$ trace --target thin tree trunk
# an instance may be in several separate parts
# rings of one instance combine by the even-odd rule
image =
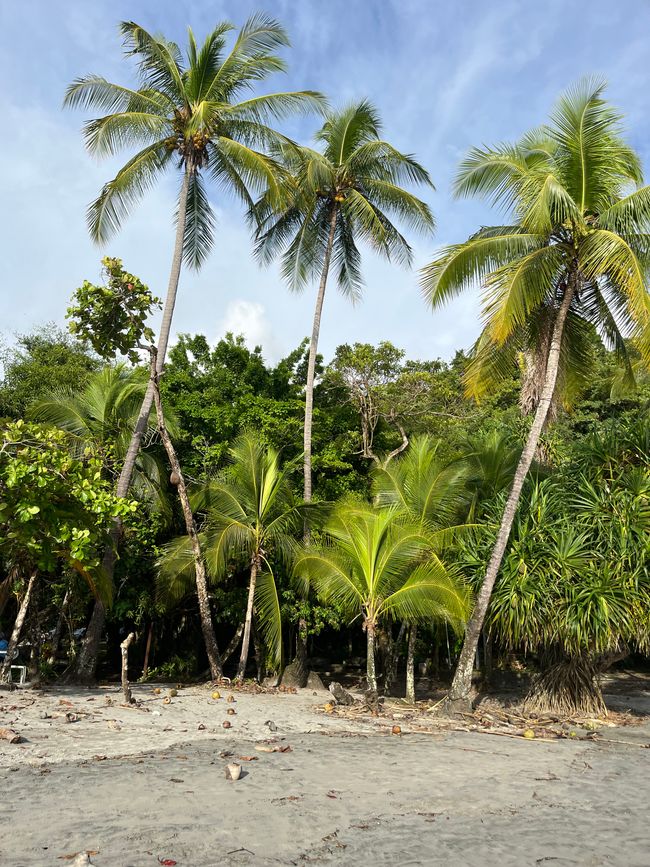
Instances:
[[[35,570],[31,575],[23,599],[19,608],[4,660],[0,672],[0,682],[4,683],[8,678],[13,657],[20,638],[21,632],[27,613],[31,597],[38,573]]]
[[[376,666],[375,657],[375,629],[374,625],[368,621],[366,622],[367,642],[367,680],[368,690],[377,693],[377,688]]]
[[[134,701],[128,679],[128,650],[130,645],[135,639],[135,633],[131,632],[124,641],[120,643],[121,657],[121,681],[125,704],[132,704]]]
[[[415,649],[417,637],[417,626],[413,623],[410,628],[409,635],[407,655],[406,684],[406,701],[412,704],[415,704]]]
[[[182,265],[184,232],[186,219],[188,193],[192,167],[186,163],[179,199],[176,235],[170,275],[157,348],[157,371],[162,373],[168,344]],[[84,682],[94,681],[99,645],[104,626],[106,611],[103,601],[96,599],[93,611],[76,664],[75,679]],[[127,497],[142,439],[147,429],[153,402],[153,384],[149,382],[124,460],[116,488],[117,497]],[[111,538],[103,557],[102,566],[108,579],[112,581],[116,559],[116,549],[121,533],[121,523],[117,519],[111,530]]]
[[[252,625],[252,635],[257,671],[257,682],[261,684],[265,676],[264,647],[257,628],[255,619],[254,617]]]
[[[568,282],[555,321],[544,382],[539,404],[517,467],[512,486],[503,514],[500,527],[484,579],[468,624],[462,649],[449,694],[449,702],[468,703],[470,694],[473,666],[476,650],[497,575],[505,552],[524,482],[534,458],[538,442],[544,426],[554,394],[557,378],[564,325],[576,287],[576,278],[572,277]]]
[[[149,665],[150,653],[152,643],[154,624],[153,620],[152,620],[149,627],[146,644],[145,651],[142,674],[140,679],[144,680],[147,678]]]
[[[305,502],[310,502],[312,498],[312,442],[313,408],[315,369],[323,305],[335,235],[337,216],[337,207],[333,206],[330,221],[330,227],[314,314],[308,359],[307,378],[305,393],[305,414],[303,434],[303,452],[304,498]],[[306,647],[307,633],[307,624],[303,617],[299,619],[296,641],[296,660],[299,670],[306,674],[306,665],[307,651]],[[303,542],[308,543],[310,537],[306,528]]]
[[[64,624],[65,620],[65,615],[70,601],[71,591],[70,585],[68,585],[62,601],[57,620],[50,648],[50,654],[47,661],[51,665],[55,664]]]
[[[397,638],[391,643],[386,664],[386,669],[384,681],[384,688],[388,691],[392,686],[396,679],[399,655],[399,651],[406,629],[406,621],[402,621],[399,629]]]
[[[156,350],[151,348],[151,376],[158,427],[163,444],[168,457],[173,479],[176,486],[185,521],[186,531],[190,540],[194,561],[196,586],[202,631],[209,663],[212,681],[224,677],[210,610],[205,565],[196,526],[188,496],[185,482],[176,452],[166,427],[159,388],[159,373],[156,361]]]
[[[256,583],[259,566],[258,558],[255,554],[251,564],[249,584],[249,589],[241,653],[240,660],[236,676],[236,680],[241,681],[244,679],[248,658],[251,631]]]
[[[305,397],[304,446],[303,462],[304,480],[304,500],[310,502],[312,497],[312,471],[311,467],[312,447],[313,399],[316,360],[322,312],[327,281],[335,235],[337,216],[337,208],[333,205],[330,221],[330,229],[316,302],[309,353]]]

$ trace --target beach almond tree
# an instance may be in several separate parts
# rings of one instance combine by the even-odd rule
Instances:
[[[249,208],[253,205],[252,195],[264,188],[272,201],[279,190],[280,166],[264,152],[271,147],[287,147],[289,141],[268,124],[295,112],[322,110],[323,98],[313,91],[286,92],[251,95],[258,83],[286,67],[276,51],[290,44],[286,32],[276,21],[263,14],[253,15],[237,33],[228,51],[228,36],[236,30],[230,22],[220,22],[199,46],[190,28],[185,58],[177,44],[161,36],[152,35],[133,21],[120,24],[126,57],[136,60],[139,84],[133,89],[94,74],[74,80],[65,94],[66,107],[101,110],[102,116],[85,123],[85,142],[91,155],[108,158],[126,149],[139,148],[108,183],[88,209],[88,226],[93,240],[103,245],[113,236],[139,200],[166,171],[180,174],[180,188],[175,211],[176,232],[169,279],[157,347],[157,371],[163,371],[182,264],[199,269],[213,247],[215,222],[206,187],[206,179],[239,198]],[[147,428],[154,398],[152,382],[147,389],[117,483],[117,496],[127,495],[142,438]],[[98,599],[78,659],[77,674],[82,679],[92,679],[106,610]],[[114,568],[113,548],[107,550],[104,567],[110,575]]]
[[[522,351],[535,361],[534,415],[501,519],[501,523],[467,632],[448,699],[465,703],[469,700],[475,652],[497,575],[508,543],[520,496],[554,398],[579,378],[589,377],[587,339],[595,328],[606,344],[615,349],[630,381],[635,377],[627,349],[632,344],[646,364],[650,362],[650,298],[646,286],[650,257],[650,187],[644,186],[639,157],[622,139],[620,115],[603,99],[604,82],[587,78],[568,91],[558,102],[548,122],[513,144],[473,149],[461,164],[455,183],[456,196],[480,195],[506,210],[509,224],[483,228],[465,242],[445,248],[437,259],[422,270],[422,288],[435,309],[477,282],[483,290],[483,329],[466,377],[468,394],[479,397],[512,371],[516,352]]]

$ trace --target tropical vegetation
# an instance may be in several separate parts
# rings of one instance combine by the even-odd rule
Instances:
[[[435,225],[430,205],[413,192],[433,190],[429,173],[414,156],[390,145],[377,108],[362,98],[334,111],[316,90],[262,93],[258,86],[285,67],[286,32],[275,20],[256,14],[239,29],[222,22],[200,44],[190,29],[185,49],[128,21],[121,25],[126,57],[137,65],[133,88],[90,74],[71,83],[65,106],[98,113],[85,127],[86,148],[98,157],[130,156],[88,209],[89,234],[102,245],[113,238],[132,209],[165,172],[176,172],[181,191],[169,210],[177,223],[169,282],[157,338],[151,321],[159,300],[118,258],[104,257],[104,283],[82,282],[68,308],[69,334],[47,324],[3,347],[0,387],[0,627],[11,636],[1,680],[16,648],[29,648],[31,677],[89,679],[114,673],[121,636],[138,632],[130,654],[145,676],[271,679],[277,685],[297,648],[296,685],[304,685],[305,666],[363,681],[370,703],[382,689],[417,699],[416,691],[446,683],[451,704],[472,699],[477,663],[485,686],[495,669],[527,671],[529,709],[594,715],[605,712],[601,675],[623,660],[646,661],[650,650],[650,293],[650,191],[601,80],[585,79],[562,96],[547,122],[512,144],[473,148],[461,163],[453,186],[457,197],[479,196],[503,213],[500,222],[439,250],[419,274],[427,303],[435,310],[463,291],[481,292],[483,328],[474,347],[449,359],[412,359],[391,342],[342,344],[326,359],[317,350],[329,277],[354,302],[361,301],[363,247],[398,265],[413,265],[412,234],[430,235]],[[183,264],[198,270],[212,251],[215,231],[211,186],[234,193],[244,207],[253,253],[263,265],[279,258],[281,276],[293,291],[317,284],[311,335],[275,365],[234,333],[212,343],[204,334],[172,334]],[[313,147],[294,141],[276,126],[294,112],[322,115]]]

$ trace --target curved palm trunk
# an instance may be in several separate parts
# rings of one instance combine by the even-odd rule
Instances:
[[[183,243],[190,178],[193,168],[187,163],[179,197],[178,219],[172,263],[157,349],[157,372],[162,372],[168,344],[181,271],[183,254]],[[102,601],[97,598],[76,664],[75,678],[83,682],[94,681],[98,651],[105,620],[106,610]],[[139,414],[116,486],[116,494],[120,497],[126,497],[131,483],[136,460],[144,434],[147,429],[154,398],[153,385],[150,381],[145,393]],[[102,566],[108,578],[112,580],[116,559],[116,550],[121,531],[121,524],[117,522],[112,526],[110,543],[105,550]]]
[[[558,372],[562,339],[566,319],[576,286],[576,281],[573,277],[568,282],[554,325],[548,357],[545,377],[540,399],[514,478],[512,487],[506,503],[497,537],[481,588],[468,624],[461,653],[449,694],[449,702],[467,703],[469,699],[473,667],[476,651],[496,578],[505,552],[524,482],[534,458],[538,444],[553,398]]]
[[[333,206],[330,222],[330,229],[316,303],[314,315],[308,362],[307,379],[305,393],[304,451],[303,460],[304,482],[304,501],[310,501],[312,497],[312,472],[311,468],[312,446],[313,398],[316,360],[323,304],[335,235],[337,216],[337,209]]]
[[[375,625],[367,620],[366,624],[367,640],[367,680],[368,690],[377,693],[377,688],[376,664],[375,655]]]
[[[240,660],[236,676],[236,680],[241,681],[244,679],[248,659],[254,604],[254,600],[257,576],[259,571],[259,558],[257,554],[252,559],[250,572],[249,589]]]
[[[219,680],[223,675],[222,666],[211,616],[207,586],[205,564],[195,522],[190,503],[184,478],[176,452],[166,427],[160,394],[156,358],[156,351],[152,348],[151,374],[158,427],[176,486],[184,517],[186,529],[192,548],[195,570],[195,578],[201,625],[212,680]]]
[[[5,682],[10,671],[12,659],[18,643],[27,613],[31,597],[37,577],[37,572],[35,571],[31,574],[26,591],[20,606],[18,612],[3,663],[0,669],[0,682]]]

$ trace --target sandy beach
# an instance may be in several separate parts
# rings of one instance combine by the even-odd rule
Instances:
[[[133,688],[142,708],[123,707],[120,692],[113,686],[89,690],[51,688],[0,693],[0,723],[21,733],[22,743],[0,742],[3,799],[0,850],[1,867],[42,867],[66,864],[65,856],[88,850],[96,867],[152,867],[165,861],[185,867],[237,864],[264,865],[321,864],[432,865],[463,867],[502,865],[613,865],[645,867],[650,863],[650,830],[647,820],[650,724],[602,728],[594,740],[565,739],[552,741],[444,730],[410,731],[407,717],[398,736],[390,733],[395,720],[365,716],[353,720],[322,712],[328,693],[252,694],[221,688],[222,700],[212,700],[210,687],[187,687],[165,704],[166,687],[156,696],[149,685]],[[650,693],[641,689],[632,696],[619,693],[608,700],[612,706],[650,711]],[[225,767],[233,761],[242,765],[241,780],[226,780]],[[225,701],[231,691],[237,701]]]

